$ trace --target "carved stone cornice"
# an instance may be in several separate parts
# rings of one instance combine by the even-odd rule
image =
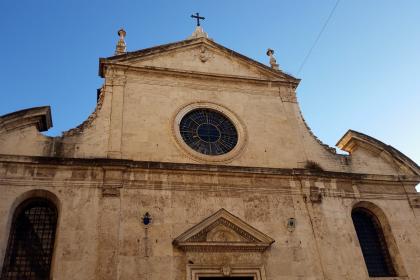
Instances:
[[[137,161],[124,159],[96,158],[68,158],[35,156],[25,156],[0,154],[0,164],[35,164],[42,166],[54,168],[57,166],[67,167],[76,166],[79,168],[104,167],[110,167],[127,168],[131,170],[152,170],[166,172],[185,172],[197,174],[203,173],[208,174],[235,174],[239,177],[260,175],[263,176],[277,176],[307,179],[313,178],[349,180],[366,184],[387,184],[402,183],[417,184],[420,180],[420,176],[414,175],[406,175],[402,176],[392,175],[372,174],[341,172],[318,170],[312,170],[301,168],[279,168],[257,167],[234,166],[202,164],[141,161]],[[138,181],[139,185],[143,181]],[[131,183],[136,180],[130,180]]]
[[[397,167],[402,171],[406,170],[416,175],[420,176],[420,166],[408,157],[393,147],[382,142],[368,135],[352,130],[348,130],[344,136],[337,142],[336,146],[343,150],[347,152],[351,155],[353,151],[360,147],[366,149],[387,161]]]
[[[100,58],[99,63],[99,74],[101,77],[105,77],[106,73],[110,66],[118,64],[123,67],[132,62],[140,59],[144,59],[158,55],[161,56],[165,53],[170,53],[182,49],[187,49],[193,47],[199,46],[199,47],[203,46],[214,51],[221,53],[232,59],[235,59],[242,63],[256,68],[265,76],[270,77],[270,80],[281,80],[295,88],[299,85],[300,80],[286,73],[271,68],[261,63],[225,47],[207,38],[200,37],[195,39],[187,40],[158,46],[133,52],[129,52],[125,54],[106,58]]]
[[[14,112],[1,116],[0,117],[0,134],[2,129],[6,131],[18,129],[29,126],[35,126],[38,131],[45,131],[52,127],[51,110],[49,106],[45,106],[39,107],[30,108]]]
[[[264,244],[249,244],[243,243],[239,244],[235,243],[211,244],[206,243],[202,242],[198,242],[194,243],[182,244],[175,245],[184,251],[193,252],[262,252],[266,250],[270,245]]]
[[[173,240],[173,245],[185,251],[200,252],[232,252],[236,251],[247,252],[261,252],[267,249],[274,241],[271,237],[254,228],[242,220],[222,208],[214,214],[204,220],[192,228],[188,230]]]
[[[198,78],[202,79],[203,77],[210,78],[214,80],[227,81],[241,82],[253,84],[260,84],[276,86],[283,85],[292,87],[295,85],[289,81],[279,80],[274,80],[262,78],[257,78],[253,77],[222,74],[203,72],[187,70],[173,69],[166,68],[162,67],[152,66],[136,66],[114,63],[109,63],[109,67],[126,71],[138,72],[153,73],[169,75],[169,74],[180,77]]]

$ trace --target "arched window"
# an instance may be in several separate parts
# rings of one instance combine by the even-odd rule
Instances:
[[[2,272],[1,279],[49,279],[57,222],[57,209],[53,203],[46,199],[40,198],[33,198],[22,203],[15,211],[12,224]]]
[[[352,212],[352,218],[357,235],[370,278],[371,277],[391,277],[396,276],[396,274],[389,252],[382,228],[377,217],[370,211],[364,208],[355,208]]]

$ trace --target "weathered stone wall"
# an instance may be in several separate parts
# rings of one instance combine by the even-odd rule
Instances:
[[[297,106],[289,103],[283,103],[279,96],[279,88],[275,87],[271,88],[266,85],[241,85],[233,82],[207,81],[199,81],[195,79],[181,78],[175,76],[169,77],[151,75],[145,74],[141,76],[129,73],[124,98],[124,122],[122,140],[122,158],[127,158],[135,160],[143,160],[173,162],[196,162],[189,157],[187,153],[176,145],[175,140],[173,119],[182,108],[189,104],[201,102],[213,103],[229,109],[240,119],[247,132],[247,140],[245,146],[245,151],[227,164],[231,165],[252,166],[272,166],[282,167],[291,166],[296,167],[298,162],[305,162],[303,148],[290,140],[298,133],[293,124],[296,116],[286,114],[285,106]],[[280,144],[272,146],[272,142]]]
[[[256,66],[243,58],[240,59],[217,48],[205,46],[209,60],[201,61],[201,45],[196,44],[191,47],[179,48],[164,54],[159,53],[150,57],[134,57],[120,65],[109,65],[104,73],[105,80],[96,109],[88,119],[78,127],[65,132],[62,137],[45,137],[32,126],[9,131],[2,131],[0,126],[0,154],[39,156],[51,156],[73,158],[112,158],[148,161],[190,163],[213,163],[207,160],[191,157],[188,150],[177,145],[174,118],[181,109],[189,104],[196,104],[206,102],[227,110],[237,117],[238,121],[235,125],[243,127],[244,133],[241,137],[244,143],[240,153],[227,160],[215,163],[233,166],[244,166],[286,168],[305,168],[308,161],[314,162],[321,168],[328,171],[351,172],[370,174],[410,174],[410,171],[399,170],[394,161],[363,148],[355,149],[354,155],[348,156],[336,154],[334,150],[323,144],[314,136],[302,118],[296,98],[294,84],[280,79],[273,74]]]
[[[57,206],[59,211],[58,225],[54,253],[52,272],[54,279],[94,279],[98,248],[97,225],[100,216],[99,205],[99,190],[90,180],[96,177],[97,171],[88,168],[80,169],[76,168],[72,169],[58,166],[40,166],[16,164],[2,164],[0,166],[0,190],[1,194],[0,213],[0,251],[1,259],[0,264],[3,264],[14,209],[24,200],[33,197],[46,197],[52,199]]]
[[[49,108],[41,107],[0,117],[0,267],[3,262],[14,210],[25,199],[39,196],[48,198],[58,205],[59,217],[52,268],[53,279],[173,279],[180,280],[189,279],[191,270],[210,265],[229,274],[230,266],[239,269],[253,268],[261,274],[253,280],[369,279],[351,218],[352,207],[361,203],[376,213],[382,224],[395,265],[401,279],[420,279],[420,198],[413,187],[420,180],[418,166],[396,150],[368,136],[355,133],[347,134],[339,143],[350,155],[340,155],[317,139],[312,133],[302,117],[296,98],[297,79],[228,50],[204,38],[200,38],[101,60],[100,73],[105,78],[96,109],[84,123],[58,137],[46,137],[40,131],[50,128]],[[204,103],[231,116],[240,133],[239,148],[235,154],[218,161],[197,157],[179,143],[176,133],[176,116],[184,106]],[[222,252],[184,251],[172,243],[178,236],[222,208],[276,241],[266,251]],[[146,211],[152,215],[153,221],[146,231],[140,219]],[[295,227],[288,225],[289,218],[295,218]]]
[[[35,162],[20,158],[27,163],[17,163],[15,159],[2,160],[0,168],[0,189],[2,196],[0,209],[0,253],[3,258],[5,252],[13,209],[25,198],[37,195],[55,197],[59,208],[59,221],[52,272],[55,279],[186,279],[186,268],[188,264],[201,265],[264,265],[267,279],[368,279],[365,266],[351,219],[351,209],[358,201],[370,201],[383,211],[391,228],[404,269],[411,279],[415,279],[420,273],[418,265],[420,258],[420,220],[417,206],[409,201],[418,198],[412,185],[406,182],[407,193],[396,176],[358,178],[348,175],[337,178],[328,173],[294,172],[284,170],[238,169],[228,172],[203,166],[167,165],[140,163],[116,163],[111,160],[105,165],[98,162],[80,161],[65,161],[58,165],[55,160],[39,159]],[[225,209],[274,239],[275,243],[264,253],[194,252],[186,253],[172,246],[172,241],[179,235],[221,208]],[[149,212],[154,220],[148,230],[148,241],[145,240],[145,230],[140,219],[145,212]],[[287,227],[288,218],[295,218],[296,226],[293,230]],[[320,189],[321,196],[313,198],[310,193]]]

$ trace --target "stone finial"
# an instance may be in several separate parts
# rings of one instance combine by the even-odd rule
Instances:
[[[274,55],[274,50],[269,48],[266,53],[268,57],[269,55],[270,59],[270,62],[269,60],[271,67],[272,68],[278,70],[279,70],[279,65],[277,63],[276,59]]]
[[[126,49],[126,45],[125,40],[126,32],[125,30],[121,28],[118,32],[119,38],[118,42],[116,46],[115,55],[119,55],[124,54],[127,52]]]
[[[204,31],[202,27],[200,26],[196,26],[196,28],[192,34],[188,39],[203,38],[208,38],[208,34],[205,32]]]

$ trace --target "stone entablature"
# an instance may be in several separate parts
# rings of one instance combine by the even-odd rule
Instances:
[[[72,159],[49,157],[33,157],[0,155],[0,184],[14,186],[31,186],[39,184],[46,187],[52,186],[63,187],[67,186],[101,188],[104,196],[119,196],[119,188],[132,188],[170,190],[211,190],[214,185],[219,191],[257,192],[273,192],[285,195],[299,195],[310,201],[315,192],[321,196],[321,201],[323,197],[334,197],[364,199],[386,198],[391,199],[407,200],[407,194],[414,199],[412,204],[416,205],[415,199],[419,196],[415,191],[414,186],[411,192],[404,189],[402,184],[415,186],[418,176],[402,176],[366,174],[343,173],[302,169],[282,169],[208,165],[148,162],[112,159]],[[178,175],[183,173],[182,180]],[[258,184],[254,179],[259,177]]]

